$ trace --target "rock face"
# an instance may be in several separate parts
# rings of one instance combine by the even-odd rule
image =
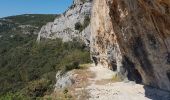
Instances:
[[[75,24],[78,23],[84,24],[85,18],[89,17],[90,20],[90,14],[92,4],[92,0],[74,0],[73,3],[73,4],[65,13],[60,15],[60,16],[56,18],[54,22],[50,22],[46,24],[48,25],[43,26],[40,32],[39,31],[38,39],[36,40],[40,41],[42,37],[43,38],[47,38],[51,39],[60,38],[64,40],[62,41],[70,41],[77,37],[85,41],[86,44],[89,44],[90,32],[90,26],[83,27],[83,30],[80,31],[75,29]]]
[[[116,72],[118,76],[122,78],[126,78],[126,77],[130,80],[160,88],[166,90],[170,91],[170,1],[168,0],[94,0],[92,12],[91,23],[92,30],[91,31],[91,40],[90,38],[91,44],[90,43],[92,58],[96,64],[100,64],[111,69]]]

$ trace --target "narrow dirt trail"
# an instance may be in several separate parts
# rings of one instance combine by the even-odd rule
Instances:
[[[128,81],[121,81],[115,78],[115,73],[112,71],[106,68],[104,68],[101,66],[94,66],[94,64],[89,64],[83,69],[78,69],[71,71],[73,73],[69,75],[70,78],[74,80],[74,84],[67,88],[69,93],[65,94],[61,91],[61,94],[57,92],[53,93],[53,97],[55,98],[51,100],[170,100],[170,93],[154,88],[138,84],[135,83],[127,80]],[[63,99],[61,98],[64,98],[69,95],[68,94],[71,95],[71,98]],[[55,99],[58,98],[60,99]]]
[[[132,82],[126,81],[128,82],[113,82],[112,78],[115,73],[111,71],[106,68],[104,68],[100,66],[95,67],[94,65],[91,65],[88,70],[96,76],[88,78],[88,82],[89,84],[85,89],[89,94],[89,99],[87,100],[170,100],[170,93],[159,90],[154,88],[148,87]]]

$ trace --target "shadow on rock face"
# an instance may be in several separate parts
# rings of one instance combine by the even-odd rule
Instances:
[[[164,90],[159,90],[159,89],[148,86],[144,86],[145,92],[145,96],[148,98],[152,100],[170,100],[170,92],[162,91]]]
[[[142,82],[142,78],[141,75],[135,67],[134,63],[131,61],[130,61],[128,57],[124,56],[123,59],[124,57],[122,64],[123,64],[123,68],[127,71],[127,77],[130,81],[134,81],[139,84],[143,83]],[[170,100],[170,92],[158,89],[159,88],[150,87],[152,86],[146,86],[145,84],[144,88],[145,92],[145,97],[149,98],[147,99],[156,100]]]
[[[128,72],[127,77],[130,81],[135,81],[137,83],[142,83],[142,78],[140,74],[136,68],[135,67],[134,63],[130,61],[128,57],[124,56],[123,58],[122,65],[123,63],[123,68]]]

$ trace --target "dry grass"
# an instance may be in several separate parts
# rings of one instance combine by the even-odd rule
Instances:
[[[64,90],[56,91],[50,95],[49,96],[45,96],[44,99],[45,100],[76,100],[72,95],[71,91],[68,89],[62,89]]]
[[[113,82],[121,82],[122,80],[117,74],[113,76],[112,79]]]

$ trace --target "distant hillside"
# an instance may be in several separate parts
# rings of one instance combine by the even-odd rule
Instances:
[[[42,14],[25,14],[23,15],[13,16],[1,18],[0,21],[0,33],[3,32],[8,32],[12,30],[13,31],[17,29],[17,31],[20,30],[24,29],[25,31],[25,29],[31,31],[39,31],[40,28],[48,22],[52,21],[58,16],[60,15],[46,14],[48,15]]]

